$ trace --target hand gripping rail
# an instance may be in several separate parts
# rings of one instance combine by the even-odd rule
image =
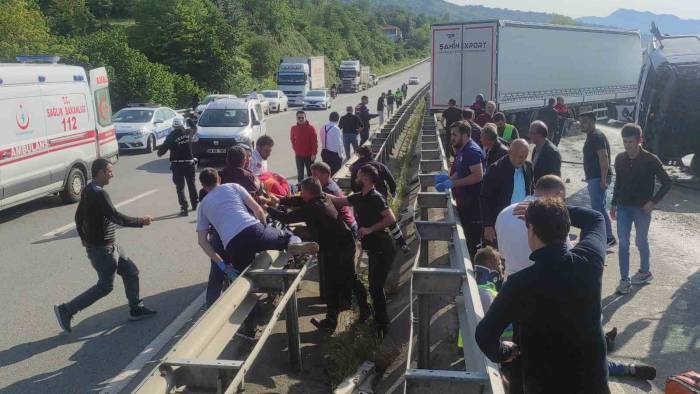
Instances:
[[[294,369],[301,370],[301,360],[296,291],[307,270],[306,265],[299,269],[285,269],[288,259],[288,254],[275,251],[267,251],[257,255],[254,261],[227,289],[221,296],[160,361],[158,367],[136,388],[135,393],[153,394],[169,393],[176,389],[180,392],[191,392],[198,389],[215,389],[219,393],[236,393],[243,385],[245,375],[251,368],[279,318],[285,313],[289,347],[290,361]],[[244,360],[231,360],[229,344],[236,334],[261,296],[258,291],[282,292],[282,296],[256,344]]]
[[[397,109],[389,120],[382,126],[380,130],[370,135],[370,139],[364,144],[370,146],[375,156],[375,160],[379,161],[386,164],[400,135],[403,131],[414,110],[420,99],[423,99],[427,93],[430,85],[428,83],[409,98]],[[353,155],[335,175],[334,177],[341,188],[346,190],[350,189],[350,166],[358,159],[357,155]]]
[[[443,146],[437,134],[436,119],[426,110],[420,136],[420,150],[421,158],[419,172],[420,190],[415,203],[415,212],[420,212],[420,220],[415,222],[420,244],[412,269],[411,298],[417,301],[411,304],[411,312],[413,316],[405,376],[405,394],[445,392],[478,393],[489,392],[495,394],[505,394],[498,368],[484,356],[476,345],[474,337],[476,326],[484,314],[467,248],[464,234],[460,225],[455,203],[450,193],[432,191],[435,185],[434,178],[436,172],[447,171],[448,167]],[[431,370],[431,318],[430,305],[435,296],[451,296],[455,298],[460,332],[463,339],[464,370]],[[429,251],[434,242],[448,242],[449,267],[431,267]],[[437,221],[429,220],[429,209],[443,209],[445,219]]]

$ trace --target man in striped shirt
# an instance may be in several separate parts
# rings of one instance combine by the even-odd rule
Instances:
[[[112,292],[115,272],[122,277],[130,309],[129,320],[137,320],[153,316],[156,312],[143,306],[139,293],[139,272],[137,267],[116,242],[115,230],[117,225],[124,227],[141,227],[150,225],[153,219],[149,216],[139,217],[131,217],[118,212],[104,188],[113,176],[112,166],[106,159],[98,159],[93,162],[91,170],[93,181],[82,191],[80,201],[75,216],[76,228],[91,264],[98,274],[98,283],[67,303],[53,306],[60,327],[67,332],[71,332],[71,319],[79,311],[86,308]]]

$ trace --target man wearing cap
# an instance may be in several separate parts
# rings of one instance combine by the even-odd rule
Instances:
[[[173,183],[175,184],[179,203],[181,208],[181,216],[188,216],[188,204],[184,192],[185,183],[187,184],[192,210],[196,210],[198,203],[198,192],[195,185],[195,167],[196,163],[192,151],[192,144],[191,137],[194,131],[186,129],[182,118],[178,117],[173,119],[172,125],[173,129],[156,153],[160,157],[170,150],[170,159]]]

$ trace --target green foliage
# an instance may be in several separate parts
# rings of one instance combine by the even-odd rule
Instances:
[[[161,64],[150,62],[144,54],[130,47],[127,43],[126,34],[119,30],[115,29],[98,32],[82,38],[76,41],[77,48],[89,58],[91,67],[106,66],[110,77],[112,102],[115,107],[119,108],[130,102],[155,102],[170,106],[183,106],[187,104],[192,94],[198,94],[202,93],[191,78],[173,73],[165,66]]]
[[[91,67],[104,65],[108,68],[112,84],[112,102],[119,107],[130,101],[152,101],[174,106],[188,104],[191,95],[214,92],[239,93],[255,88],[274,88],[277,67],[282,56],[325,55],[328,84],[337,81],[337,70],[341,60],[356,59],[371,66],[375,72],[425,56],[429,43],[430,19],[424,15],[414,15],[407,12],[377,12],[371,0],[52,0],[0,0],[0,58],[10,60],[16,55],[49,53],[62,55],[64,61]],[[381,29],[384,22],[400,25],[406,39],[398,43],[388,41]]]
[[[34,2],[30,0],[1,0],[0,5],[0,38],[0,60],[9,61],[14,61],[15,56],[26,54],[55,54],[63,56],[70,56],[75,54],[74,50],[66,41],[51,34],[48,21]]]
[[[577,21],[572,18],[564,15],[556,14],[552,14],[551,18],[550,23],[560,25],[577,25]]]
[[[241,36],[225,19],[223,15],[211,2],[204,0],[141,0],[136,4],[134,13],[136,24],[130,31],[130,41],[134,47],[140,50],[152,61],[169,65],[176,73],[189,75],[201,85],[213,91],[228,92],[239,92],[252,84],[249,61],[243,57],[240,50],[242,42]]]

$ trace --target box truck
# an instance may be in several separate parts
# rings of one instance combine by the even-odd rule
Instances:
[[[522,130],[526,130],[539,109],[545,106],[550,98],[562,97],[574,112],[619,104],[631,104],[635,100],[642,59],[642,51],[639,31],[633,31],[575,26],[565,26],[497,20],[432,25],[432,81],[431,108],[437,110],[446,108],[449,99],[454,98],[461,107],[471,105],[478,94],[496,102],[498,110],[505,112],[510,121]]]
[[[370,67],[361,65],[360,60],[345,60],[340,63],[339,72],[341,80],[340,92],[350,92],[355,93],[366,89],[370,87],[372,82],[370,75]]]
[[[303,98],[308,90],[325,88],[325,56],[314,56],[312,57],[284,57],[281,61],[278,69],[277,80],[278,90],[283,91],[288,98],[289,105],[303,105]]]
[[[78,201],[82,190],[90,176],[91,163],[98,157],[116,160],[118,156],[118,147],[112,118],[108,75],[104,67],[87,71],[81,67],[60,64],[57,56],[22,56],[17,59],[20,63],[0,63],[0,121],[5,126],[0,136],[0,210],[57,192],[66,203]]]

